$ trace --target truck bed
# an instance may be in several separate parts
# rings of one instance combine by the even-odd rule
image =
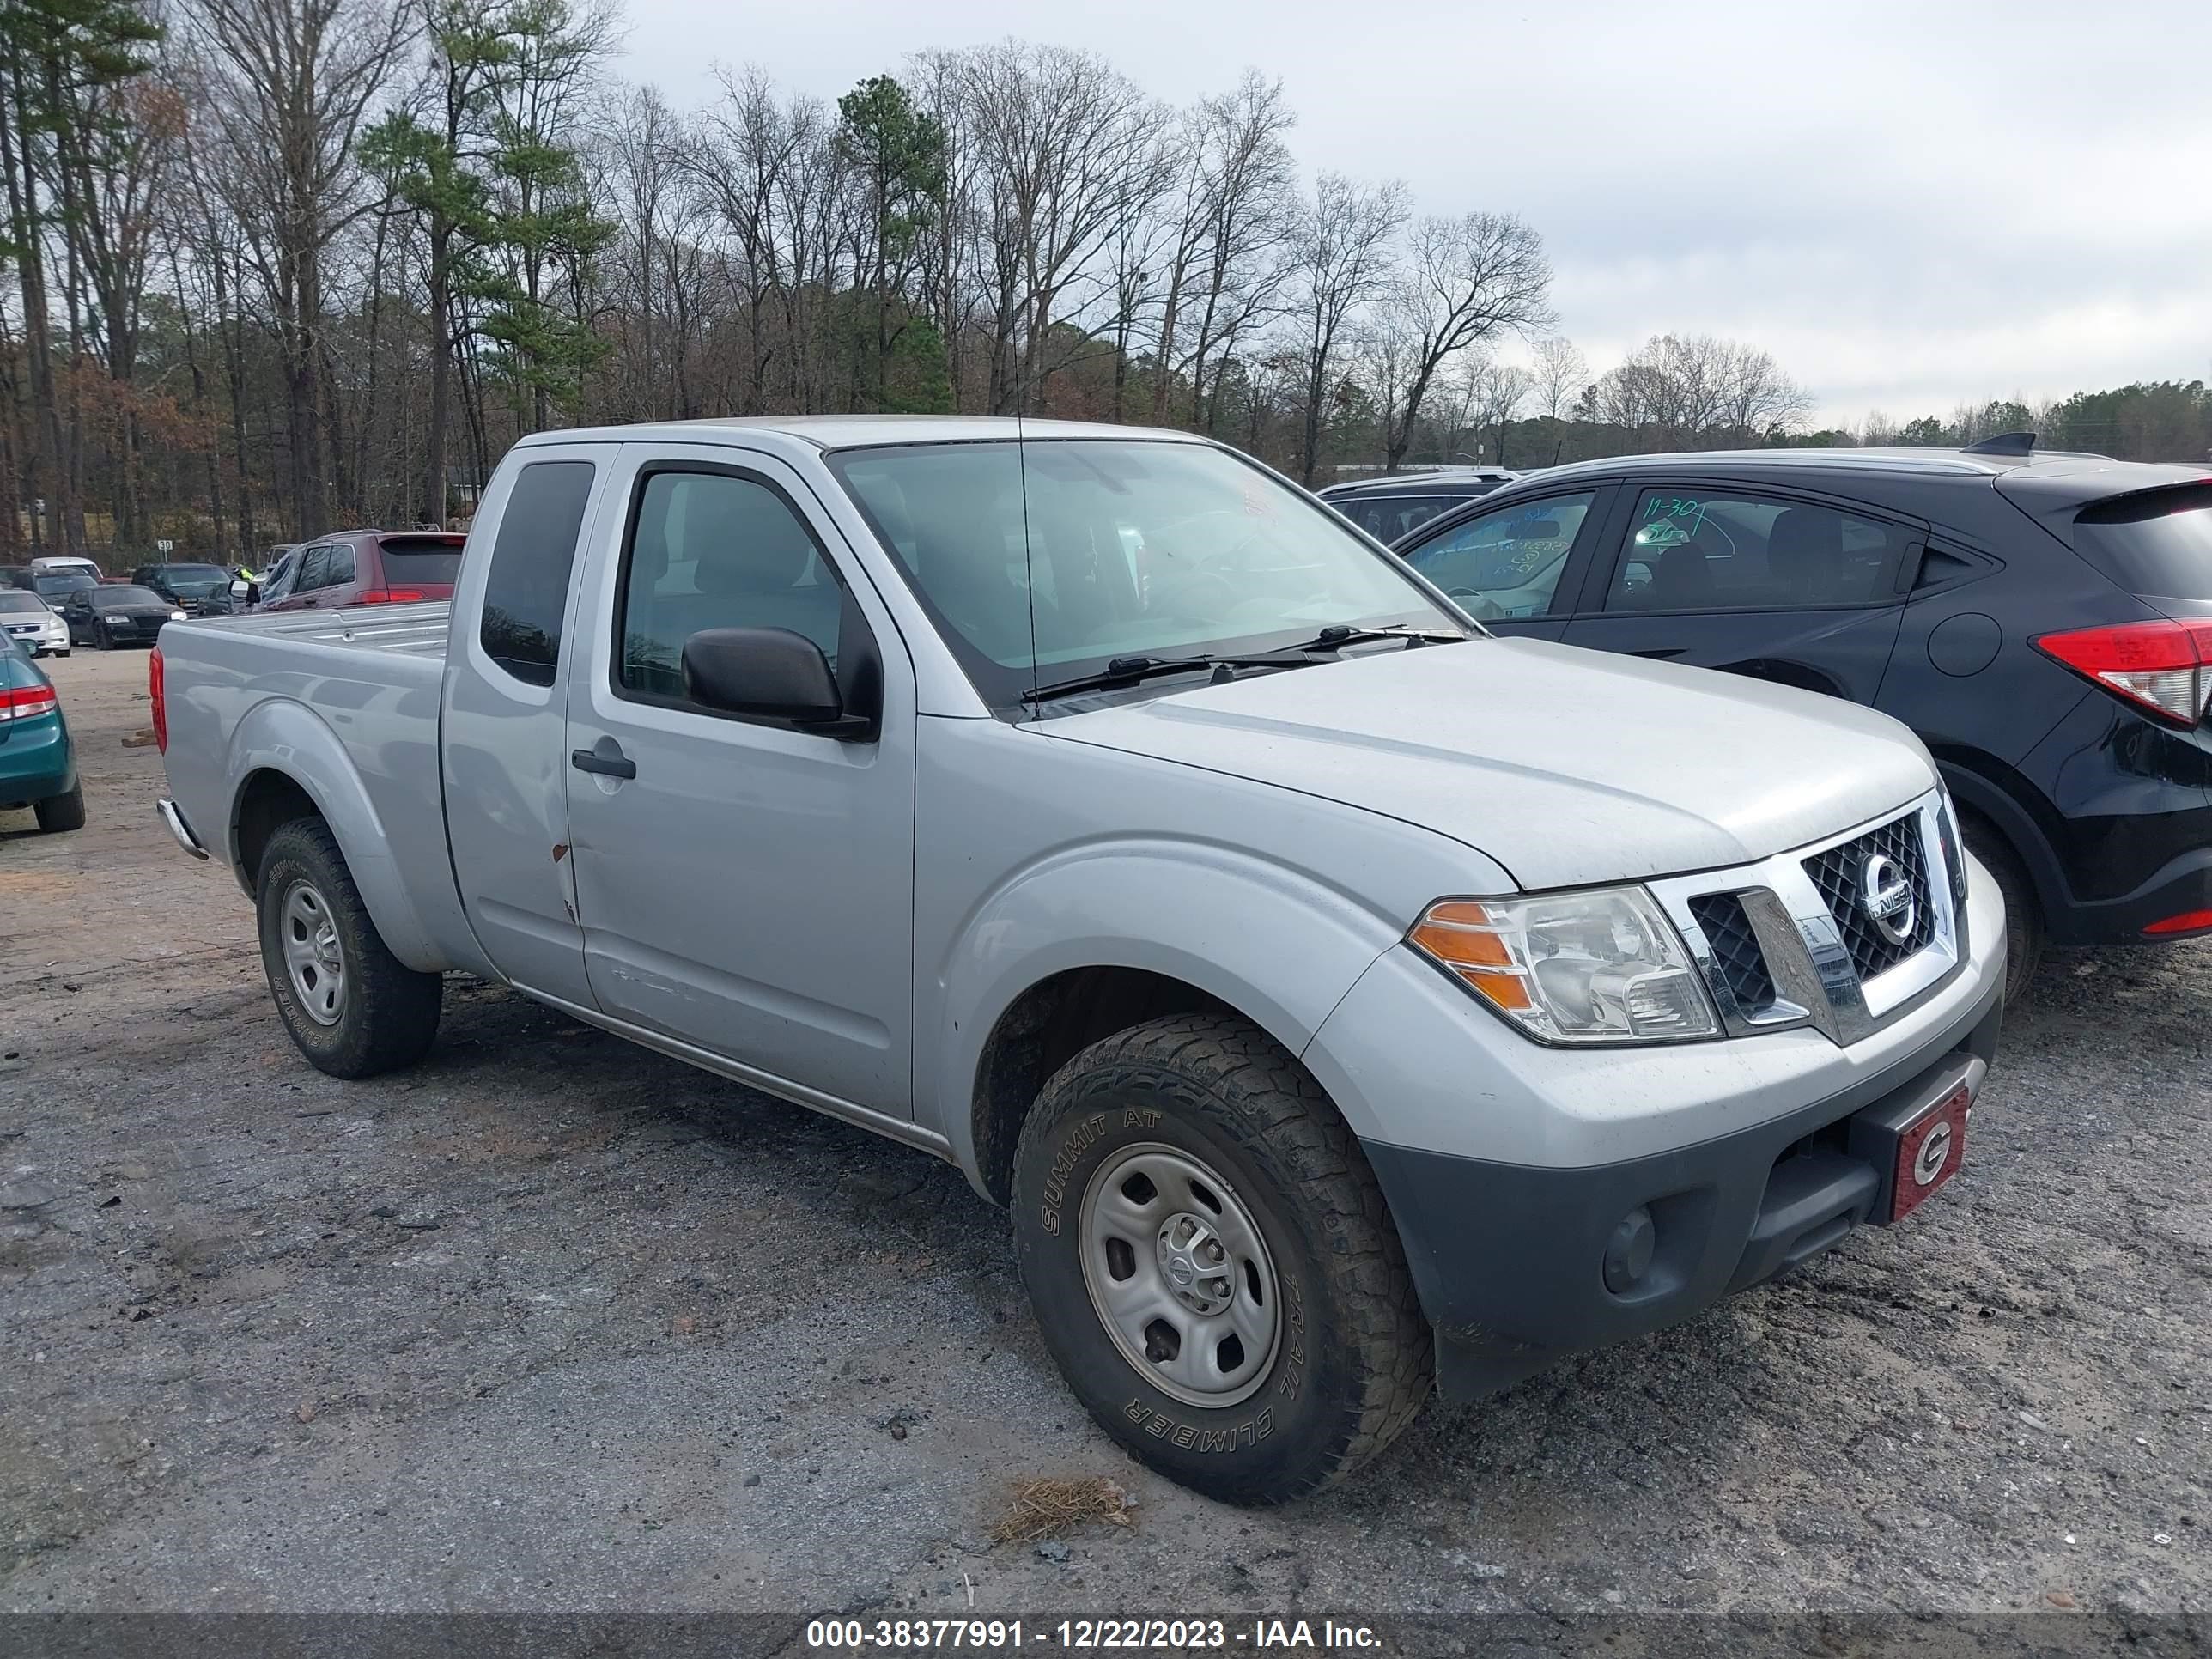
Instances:
[[[344,847],[351,869],[395,954],[416,969],[476,965],[477,954],[461,912],[445,838],[440,744],[441,712],[450,604],[442,600],[406,605],[275,612],[171,623],[159,635],[168,739],[165,757],[177,805],[191,831],[214,856],[239,867],[240,825],[251,817],[250,798],[261,774],[281,775],[307,792]]]
[[[202,620],[202,623],[173,624],[161,635],[165,656],[185,639],[184,629],[191,629],[196,652],[200,639],[212,634],[263,641],[280,641],[345,651],[427,659],[443,669],[451,602],[437,600],[413,604],[271,612]]]

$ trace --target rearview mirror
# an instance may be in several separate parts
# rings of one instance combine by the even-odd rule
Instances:
[[[832,669],[819,646],[795,631],[776,628],[727,628],[701,630],[686,640],[680,661],[684,695],[697,703],[729,713],[785,720],[799,728],[843,738],[872,734],[873,722],[862,715],[848,714]]]

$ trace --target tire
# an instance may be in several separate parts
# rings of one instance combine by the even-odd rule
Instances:
[[[259,933],[265,974],[280,1014],[294,1042],[311,1064],[331,1076],[362,1079],[412,1064],[425,1054],[435,1038],[443,985],[440,975],[412,971],[392,955],[374,925],[328,826],[315,817],[288,822],[270,838],[257,880]],[[295,959],[304,963],[303,976],[295,977]]]
[[[1988,827],[1971,818],[1961,827],[1969,851],[1992,872],[2002,900],[2006,920],[2008,951],[2005,993],[2008,1006],[2017,1006],[2029,997],[2045,947],[2045,933],[2039,902],[2025,870],[2012,850]]]
[[[1153,1469],[1206,1496],[1239,1504],[1274,1504],[1317,1492],[1376,1456],[1416,1417],[1431,1389],[1432,1340],[1379,1188],[1352,1134],[1309,1073],[1267,1036],[1234,1016],[1184,1015],[1149,1022],[1103,1040],[1078,1054],[1048,1083],[1024,1127],[1016,1151],[1013,1187],[1017,1259],[1047,1345],[1071,1389],[1108,1435]],[[1224,1272],[1192,1287],[1218,1307],[1164,1301],[1135,1350],[1141,1313],[1121,1321],[1118,1337],[1103,1292],[1125,1282],[1133,1296],[1178,1298],[1170,1258],[1198,1220],[1220,1231],[1181,1262],[1223,1261]],[[1192,1334],[1192,1360],[1169,1359],[1163,1329]],[[1209,1387],[1193,1389],[1170,1366],[1209,1366]],[[1268,1353],[1255,1359],[1241,1332],[1266,1328]],[[1150,1267],[1134,1247],[1150,1243]]]
[[[87,820],[81,782],[65,793],[41,799],[33,804],[36,819],[41,831],[49,833],[73,831],[82,828]]]
[[[103,651],[113,650],[113,641],[104,624],[95,629],[92,641],[95,648]]]

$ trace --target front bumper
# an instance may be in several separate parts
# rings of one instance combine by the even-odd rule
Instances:
[[[71,643],[66,625],[58,621],[34,630],[25,630],[11,628],[9,631],[13,637],[36,654],[68,651]]]
[[[1993,1059],[2002,1017],[2002,977],[1993,976],[1977,999],[1948,1022],[1933,1042],[1883,1071],[1786,1115],[1697,1146],[1594,1167],[1546,1170],[1371,1143],[1366,1148],[1404,1244],[1424,1310],[1437,1328],[1439,1384],[1449,1398],[1470,1399],[1511,1384],[1565,1357],[1665,1328],[1838,1243],[1855,1227],[1886,1212],[1885,1170],[1854,1151],[1846,1120],[1938,1097],[1972,1065]],[[1606,1285],[1604,1261],[1617,1225],[1640,1206],[1653,1218],[1652,1265],[1631,1291],[1618,1295]]]
[[[1400,1234],[1424,1309],[1437,1330],[1441,1382],[1460,1397],[1508,1385],[1559,1357],[1663,1328],[1839,1240],[1863,1220],[1887,1215],[1885,1174],[1866,1157],[1870,1121],[1995,1051],[2007,957],[2002,900],[1988,870],[1967,858],[1942,975],[1931,981],[1854,981],[1828,1002],[1825,1028],[1808,1023],[1700,1042],[1577,1049],[1541,1046],[1522,1037],[1406,946],[1383,953],[1333,1011],[1301,1056],[1361,1139]],[[1653,1269],[1618,1294],[1607,1287],[1606,1255],[1625,1218],[1641,1207],[1652,1217]],[[1735,887],[1735,872],[1682,880]],[[1792,984],[1808,1003],[1826,994]]]

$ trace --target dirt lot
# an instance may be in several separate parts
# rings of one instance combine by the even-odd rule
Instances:
[[[295,1054],[264,997],[247,904],[226,872],[184,859],[155,823],[159,756],[123,742],[146,721],[143,656],[81,654],[52,665],[79,741],[91,821],[81,834],[40,836],[27,812],[0,815],[0,1609],[842,1610],[999,1611],[1400,1613],[1455,1610],[2203,1608],[2212,1600],[2212,949],[2057,959],[2011,1024],[1962,1179],[1923,1212],[1669,1334],[1577,1364],[1475,1409],[1434,1409],[1368,1477],[1311,1504],[1261,1515],[1216,1509],[1142,1473],[1091,1428],[1052,1372],[1022,1304],[1002,1220],[948,1167],[644,1053],[475,982],[449,982],[443,1037],[420,1070],[362,1085],[325,1079]],[[1127,1484],[1135,1523],[1089,1528],[1042,1549],[989,1541],[1017,1477],[1100,1475]]]

